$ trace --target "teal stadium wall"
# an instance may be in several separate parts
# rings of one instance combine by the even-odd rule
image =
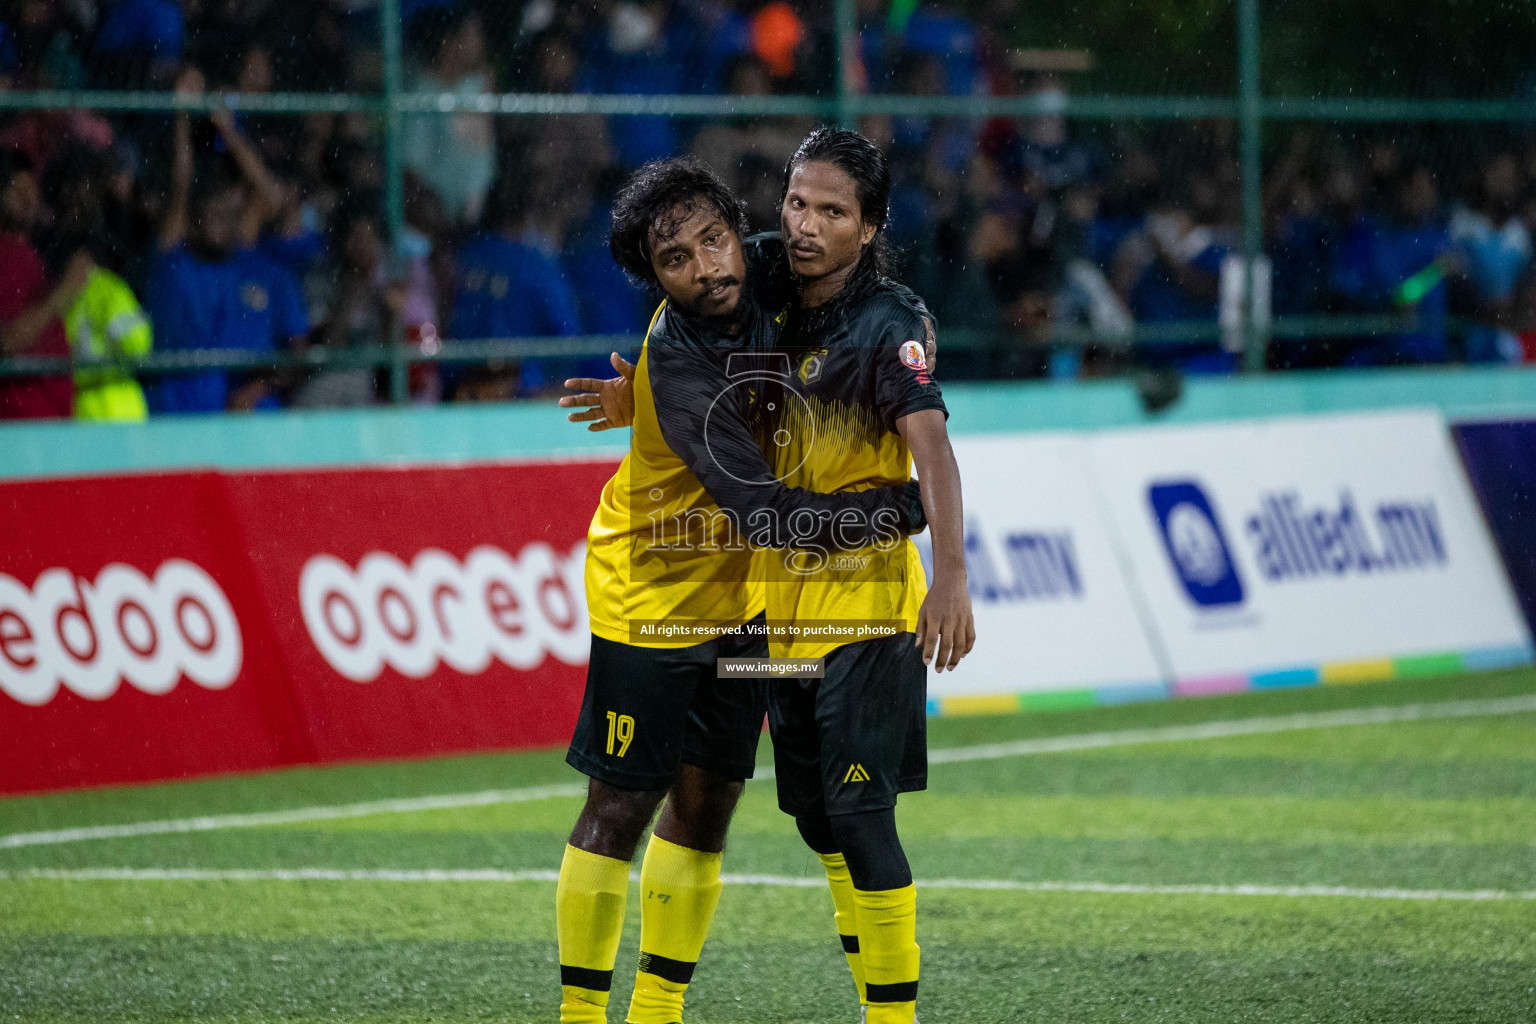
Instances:
[[[590,433],[568,423],[552,402],[526,402],[495,406],[386,407],[357,411],[176,417],[131,426],[78,423],[7,424],[0,427],[0,478],[56,477],[204,466],[227,468],[367,465],[546,458],[613,457],[626,450],[628,432]],[[1146,414],[1130,381],[1118,380],[1061,383],[951,384],[946,389],[953,434],[1123,427],[1154,423],[1191,423],[1310,413],[1409,407],[1438,408],[1451,421],[1536,417],[1536,369],[1439,369],[1270,374],[1247,377],[1188,380],[1181,401],[1158,417]]]

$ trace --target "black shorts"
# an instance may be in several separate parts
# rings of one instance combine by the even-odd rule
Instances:
[[[716,659],[720,657],[767,657],[767,642],[723,637],[686,648],[645,648],[593,637],[583,702],[566,761],[585,775],[616,787],[635,790],[660,790],[670,787],[682,761],[735,781],[752,777],[767,704],[766,679],[718,679]]]
[[[926,789],[927,773],[926,728],[926,670],[912,633],[842,645],[824,658],[824,679],[779,679],[770,693],[769,710],[780,809],[794,817],[856,813],[894,808],[898,793]]]

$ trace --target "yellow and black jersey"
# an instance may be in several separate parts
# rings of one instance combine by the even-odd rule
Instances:
[[[763,609],[763,593],[750,585],[752,552],[729,537],[715,544],[690,543],[709,530],[718,509],[683,459],[668,448],[657,413],[652,382],[652,343],[659,329],[667,331],[667,306],[663,302],[653,319],[638,361],[634,384],[636,409],[630,448],[616,473],[605,486],[588,534],[585,580],[592,633],[610,641],[649,647],[686,647],[706,641],[711,633],[664,635],[645,627],[668,621],[714,622],[722,633],[751,618]],[[668,543],[663,530],[685,531],[680,543]]]
[[[947,411],[930,365],[935,353],[935,321],[920,298],[901,285],[881,278],[845,293],[823,308],[791,315],[780,343],[791,364],[787,381],[775,395],[776,416],[760,416],[756,423],[761,448],[772,455],[775,472],[788,486],[821,492],[860,491],[906,484],[911,478],[911,457],[895,425],[904,416],[923,410]],[[768,582],[767,618],[801,624],[902,622],[913,631],[927,586],[917,549],[905,536],[894,543],[880,540],[855,550],[835,551],[803,546],[789,552],[767,553],[760,568]],[[806,634],[800,641],[773,640],[774,655],[821,657],[849,640]]]
[[[857,494],[832,495],[786,486],[763,453],[754,425],[763,413],[765,366],[771,379],[788,358],[776,348],[787,310],[761,282],[744,294],[741,312],[730,324],[690,318],[665,301],[653,317],[639,361],[634,386],[636,412],[630,450],[604,490],[589,530],[585,579],[592,632],[605,639],[645,647],[683,647],[699,643],[748,621],[765,608],[762,572],[754,570],[754,549],[804,542],[842,547],[865,545],[878,536],[904,536],[915,499],[908,488],[860,488]],[[766,259],[759,244],[749,244],[749,267]]]

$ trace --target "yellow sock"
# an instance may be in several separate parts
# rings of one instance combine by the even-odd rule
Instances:
[[[630,863],[594,854],[566,845],[555,895],[562,993],[560,1024],[604,1024],[615,960],[623,926]]]
[[[840,854],[817,854],[825,869],[835,908],[834,920],[845,955],[857,989],[861,1005],[867,1003],[864,971],[860,949],[853,885],[844,856]]]
[[[868,1004],[866,1024],[913,1024],[919,973],[920,950],[915,937],[916,907],[915,886],[911,884],[899,889],[869,892],[855,889],[854,893]]]
[[[641,942],[637,977],[627,1019],[631,1024],[679,1024],[683,1018],[684,993],[690,981],[723,889],[720,879],[721,854],[701,852],[672,843],[653,835],[648,843],[641,869]]]

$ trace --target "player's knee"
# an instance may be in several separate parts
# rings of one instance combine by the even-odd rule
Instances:
[[[844,856],[854,887],[864,891],[882,891],[901,888],[912,883],[912,875],[895,827],[894,809],[830,816],[830,831]]]
[[[730,823],[744,786],[742,780],[733,780],[685,763],[668,795],[667,802],[656,828],[656,834],[666,840],[689,848],[706,852],[719,852],[723,849]]]
[[[664,794],[664,790],[626,790],[593,780],[590,784],[587,799],[570,838],[571,845],[591,853],[623,860],[633,860],[636,849]]]
[[[688,810],[691,816],[702,818],[724,818],[728,821],[734,810],[744,789],[744,781],[729,778],[691,764],[685,764],[680,767],[677,778],[669,792],[669,801]]]
[[[829,855],[839,853],[840,849],[833,832],[830,819],[824,813],[795,817],[796,827],[808,847],[815,853]]]

